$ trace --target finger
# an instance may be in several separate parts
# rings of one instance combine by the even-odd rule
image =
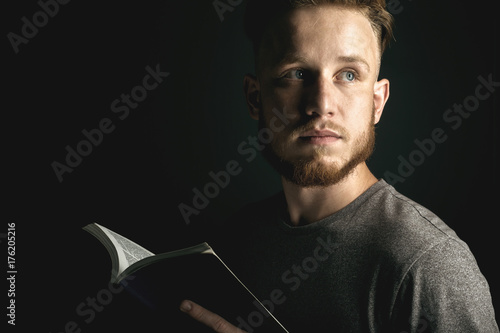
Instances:
[[[181,311],[185,312],[194,319],[204,324],[212,329],[218,333],[244,333],[246,332],[236,327],[218,315],[191,301],[185,300],[180,305]]]

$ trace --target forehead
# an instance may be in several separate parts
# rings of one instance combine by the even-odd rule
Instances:
[[[364,14],[357,10],[330,5],[306,7],[293,10],[272,24],[263,40],[259,60],[269,66],[274,66],[290,58],[298,58],[311,61],[329,61],[333,59],[353,56],[364,59],[372,68],[376,68],[380,58],[379,53],[378,41],[369,21]]]

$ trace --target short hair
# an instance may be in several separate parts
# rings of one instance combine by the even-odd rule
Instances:
[[[270,24],[281,16],[292,10],[305,7],[325,5],[335,5],[358,10],[367,17],[371,24],[372,28],[379,40],[379,47],[381,56],[393,38],[393,26],[394,20],[392,16],[386,9],[386,0],[247,0],[244,22],[244,27],[245,33],[252,43],[255,54],[258,54],[261,42],[266,31]]]

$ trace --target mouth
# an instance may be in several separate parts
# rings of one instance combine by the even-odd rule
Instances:
[[[312,144],[318,144],[320,145],[333,143],[343,138],[342,136],[336,132],[331,130],[311,130],[303,133],[299,136],[299,139],[304,142]]]

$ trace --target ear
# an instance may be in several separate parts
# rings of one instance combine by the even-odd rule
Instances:
[[[375,124],[379,122],[385,105],[389,97],[389,88],[390,84],[387,79],[382,79],[379,81],[375,82],[374,87],[374,101],[375,115],[374,113],[375,120]]]
[[[243,86],[247,104],[249,111],[250,115],[253,119],[258,120],[261,109],[260,90],[260,86],[258,80],[255,76],[250,74],[246,74],[244,78],[244,82]]]

